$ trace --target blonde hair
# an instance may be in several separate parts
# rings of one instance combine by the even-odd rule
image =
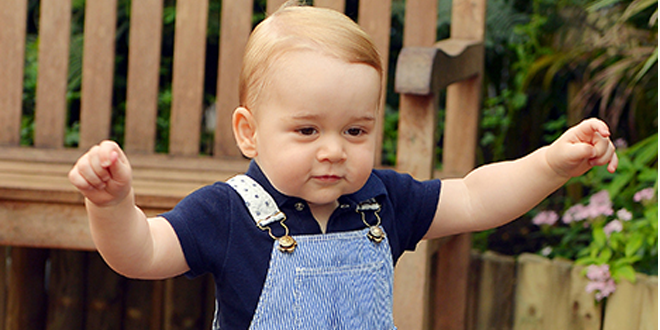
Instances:
[[[358,25],[345,15],[333,10],[315,7],[299,5],[290,1],[258,25],[251,34],[246,47],[239,83],[240,106],[250,109],[256,105],[260,94],[268,82],[269,75],[274,64],[284,55],[289,52],[298,50],[314,50],[350,63],[366,64],[376,69],[382,78],[383,71],[380,56],[372,40]]]

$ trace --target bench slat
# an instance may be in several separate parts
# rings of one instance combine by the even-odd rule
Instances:
[[[287,0],[268,0],[267,3],[267,15],[269,15],[273,13],[279,9]]]
[[[236,145],[233,135],[231,124],[231,117],[234,109],[239,105],[238,86],[243,52],[252,27],[252,3],[248,1],[222,1],[222,12],[220,38],[220,46],[216,111],[216,121],[214,155],[219,156],[240,156],[240,152]]]
[[[385,97],[387,90],[388,67],[390,40],[391,18],[391,2],[378,0],[364,0],[360,2],[360,8],[358,14],[358,22],[365,32],[371,36],[380,54],[383,65],[383,75],[381,91],[380,109],[376,135],[377,139],[376,144],[376,150],[382,150]],[[374,160],[375,164],[380,164],[382,154],[376,151]]]
[[[432,243],[428,241],[423,241],[418,244],[414,253],[407,253],[399,261],[395,271],[394,298],[394,315],[399,327],[409,329],[445,328],[441,326],[435,327],[435,319],[442,316],[430,312],[431,290],[430,276],[431,272],[431,257],[434,252]],[[435,143],[434,134],[436,126],[437,99],[432,96],[421,98],[412,98],[407,95],[401,95],[398,145],[397,150],[397,170],[410,173],[419,179],[430,179],[432,175],[434,147]],[[403,46],[419,45],[430,46],[435,42],[437,0],[408,0],[406,5]],[[451,314],[450,315],[459,317],[463,312]]]
[[[24,64],[27,12],[27,0],[8,0],[3,2],[0,8],[0,120],[0,144],[9,145],[18,145],[20,141]]]
[[[87,149],[110,136],[113,77],[114,72],[116,19],[117,11],[117,0],[109,0],[105,1],[86,1],[85,16],[85,27],[83,57],[83,70],[81,94],[80,135],[79,147],[83,149]]]
[[[208,15],[208,0],[200,0],[198,1],[177,1],[176,7],[175,40],[172,92],[172,103],[170,133],[170,142],[169,153],[175,155],[195,155],[199,153],[199,147],[203,96],[207,23]]]
[[[133,168],[143,168],[164,169],[190,171],[235,171],[242,172],[246,171],[249,161],[245,159],[200,157],[176,157],[164,154],[142,154],[128,153],[128,157]],[[2,147],[2,151],[0,154],[0,161],[38,162],[47,163],[62,163],[71,167],[86,150],[73,149],[67,148],[59,150],[19,147]]]
[[[343,0],[317,0],[314,2],[315,6],[321,7],[328,8],[344,13],[345,11],[345,1]]]
[[[54,0],[42,2],[40,10],[39,43],[39,67],[36,94],[35,129],[34,144],[38,147],[62,148],[64,143],[65,121],[67,117],[67,99],[66,101],[71,15],[71,0]]]
[[[4,245],[39,247],[52,247],[91,250],[95,248],[92,241],[84,205],[74,206],[64,204],[8,201],[0,200],[0,241]]]
[[[129,61],[127,89],[125,140],[124,146],[125,150],[134,152],[153,153],[156,139],[156,123],[158,107],[158,94],[162,28],[163,0],[143,0],[141,1],[132,1],[131,8],[129,51]]]

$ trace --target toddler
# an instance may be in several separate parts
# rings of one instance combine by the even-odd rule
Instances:
[[[285,6],[261,23],[251,34],[245,53],[240,84],[240,105],[233,114],[232,125],[238,146],[252,160],[246,174],[205,187],[184,198],[172,211],[150,219],[135,205],[129,161],[118,145],[107,140],[92,148],[76,162],[68,178],[84,194],[93,238],[101,255],[115,271],[131,278],[162,279],[184,274],[191,277],[211,272],[216,282],[216,311],[213,329],[394,329],[392,314],[393,266],[405,250],[413,250],[419,240],[496,227],[525,213],[570,178],[581,175],[595,165],[606,165],[613,173],[618,162],[607,125],[591,118],[568,130],[553,143],[521,159],[484,166],[459,179],[417,181],[408,175],[386,170],[375,170],[373,164],[383,69],[379,55],[369,37],[352,21],[336,11],[304,6]]]

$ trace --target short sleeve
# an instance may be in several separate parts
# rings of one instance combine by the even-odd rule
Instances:
[[[172,210],[160,215],[170,222],[177,235],[190,270],[185,276],[192,277],[203,274],[217,268],[219,260],[223,260],[226,253],[230,230],[230,222],[228,221],[229,203],[227,196],[227,185],[215,184],[200,189],[187,196],[175,206]]]
[[[396,252],[401,253],[405,250],[411,251],[414,250],[417,244],[426,234],[434,218],[436,212],[440,194],[441,185],[441,181],[437,179],[424,181],[420,181],[407,174],[398,173],[394,171],[385,170],[387,171],[379,171],[379,175],[385,185],[395,214],[393,228],[397,232],[398,246],[401,250]]]

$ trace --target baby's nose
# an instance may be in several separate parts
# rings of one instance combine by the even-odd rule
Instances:
[[[317,159],[321,162],[327,161],[333,163],[342,161],[346,159],[346,153],[341,139],[337,138],[332,138],[328,137],[323,141],[317,153]]]

